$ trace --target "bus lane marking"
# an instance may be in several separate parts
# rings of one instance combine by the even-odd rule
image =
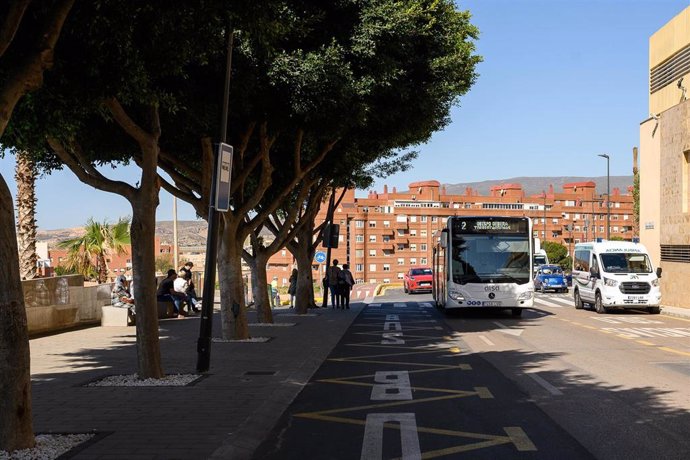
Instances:
[[[558,396],[564,394],[560,390],[544,379],[535,372],[530,372],[525,374],[532,379],[543,388],[547,391],[553,395]]]
[[[383,433],[384,425],[388,422],[396,422],[399,426],[402,455],[402,460],[421,460],[421,452],[417,430],[416,418],[414,413],[396,413],[387,414],[375,413],[366,415],[365,430],[361,454],[361,460],[375,460],[383,458]]]
[[[489,339],[486,336],[482,335],[477,336],[488,345],[491,346],[495,346],[495,344]]]
[[[412,396],[411,385],[408,371],[376,371],[374,378],[376,384],[372,385],[370,400],[411,400]]]
[[[405,344],[405,340],[400,339],[404,334],[401,332],[393,332],[389,333],[382,333],[382,339],[380,343],[383,345],[400,345]]]

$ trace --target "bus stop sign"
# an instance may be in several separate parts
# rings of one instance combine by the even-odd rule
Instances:
[[[326,253],[319,251],[318,253],[317,251],[314,257],[314,258],[317,263],[322,263],[326,261]]]
[[[230,203],[230,192],[231,176],[233,156],[233,146],[223,143],[218,144],[218,153],[217,158],[218,162],[216,171],[217,171],[216,181],[215,200],[214,206],[217,211],[228,211]]]

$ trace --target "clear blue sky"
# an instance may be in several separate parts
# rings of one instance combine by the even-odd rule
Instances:
[[[409,171],[378,181],[373,188],[381,192],[384,183],[404,191],[410,182],[435,179],[443,183],[453,183],[510,178],[520,176],[602,176],[606,174],[606,163],[597,153],[610,154],[611,175],[630,175],[632,167],[632,148],[639,143],[639,123],[648,117],[648,40],[653,33],[690,4],[689,0],[471,0],[458,2],[460,8],[470,10],[481,34],[476,48],[485,61],[478,67],[479,77],[475,85],[452,111],[452,122],[426,145],[419,146],[420,155]],[[80,183],[70,171],[61,171],[40,179],[37,185],[38,193],[37,216],[40,229],[82,226],[89,217],[113,220],[131,214],[129,204],[121,197],[92,189]],[[8,156],[0,160],[0,172],[14,193],[14,158]],[[172,215],[172,197],[162,191],[157,220],[170,220]],[[134,167],[117,170],[105,169],[109,177],[135,182],[138,174]],[[189,205],[178,203],[179,219],[195,219],[195,214]]]

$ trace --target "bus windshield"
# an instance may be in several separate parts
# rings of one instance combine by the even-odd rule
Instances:
[[[452,234],[452,260],[451,265],[453,281],[460,284],[473,283],[512,283],[523,284],[529,282],[531,276],[530,269],[530,252],[528,236],[519,234]]]
[[[600,256],[604,271],[610,273],[652,273],[651,264],[647,255],[640,253],[605,253]]]

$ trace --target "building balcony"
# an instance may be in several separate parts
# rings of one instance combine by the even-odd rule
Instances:
[[[407,229],[409,228],[409,224],[408,221],[404,220],[406,221],[396,221],[392,223],[394,229]]]

